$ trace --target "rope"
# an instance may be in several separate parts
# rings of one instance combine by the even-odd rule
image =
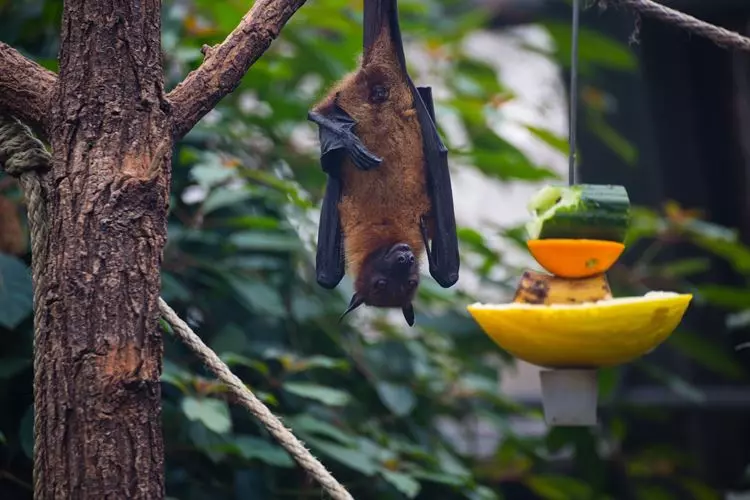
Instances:
[[[14,118],[0,115],[0,164],[8,174],[18,178],[25,195],[28,208],[32,250],[32,278],[34,286],[34,321],[35,327],[34,350],[34,398],[35,410],[34,433],[34,498],[42,498],[44,483],[41,476],[45,449],[38,445],[41,428],[38,409],[42,407],[40,390],[41,384],[41,358],[37,347],[42,315],[41,302],[44,276],[43,267],[47,257],[47,245],[48,229],[46,219],[46,197],[38,174],[50,167],[51,159],[43,144],[34,137],[30,129]],[[299,465],[318,481],[334,500],[354,500],[351,495],[282,423],[242,382],[160,297],[158,303],[161,314],[171,326],[177,337],[185,343],[229,389],[246,409],[262,422],[267,429],[287,452],[296,460]],[[161,158],[163,154],[157,154],[155,158]]]
[[[192,331],[189,327],[166,303],[163,299],[159,297],[159,305],[162,315],[170,324],[179,338],[185,343],[234,394],[245,408],[264,424],[266,428],[302,467],[315,477],[332,498],[339,500],[351,500],[352,496],[348,492],[283,424],[244,384],[210,348],[203,343],[199,336]]]
[[[44,275],[44,264],[47,258],[47,233],[45,194],[37,172],[49,169],[50,157],[43,144],[34,137],[30,129],[14,118],[0,115],[0,164],[10,176],[17,177],[25,196],[30,229],[30,236],[32,251],[32,280],[34,285],[33,300],[34,319],[33,364],[34,408],[41,408],[41,361],[40,350],[36,348],[39,342],[40,328],[42,317],[41,307]],[[41,475],[45,458],[45,450],[39,446],[42,424],[39,419],[40,411],[34,411],[34,431],[35,435],[33,451],[34,458],[33,475],[35,498],[41,498],[43,481]]]
[[[727,49],[736,49],[750,52],[750,39],[735,32],[707,23],[689,15],[665,6],[651,0],[600,0],[600,5],[605,6],[610,3],[616,5],[624,5],[645,15],[650,16],[709,39],[717,45]]]

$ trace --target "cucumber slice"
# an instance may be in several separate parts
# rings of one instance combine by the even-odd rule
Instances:
[[[532,197],[527,207],[534,217],[526,226],[529,239],[594,239],[620,242],[624,242],[628,228],[630,213],[630,204],[627,192],[623,186],[582,184],[571,186],[545,186]]]

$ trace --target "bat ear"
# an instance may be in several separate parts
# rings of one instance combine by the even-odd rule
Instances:
[[[348,306],[346,310],[339,319],[339,322],[341,322],[345,316],[360,306],[364,303],[364,298],[359,295],[356,292],[352,297]]]
[[[410,327],[414,325],[415,319],[415,314],[413,306],[410,302],[408,305],[402,307],[402,311],[405,319],[407,323]]]

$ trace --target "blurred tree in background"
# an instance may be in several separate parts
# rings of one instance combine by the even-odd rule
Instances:
[[[606,407],[602,426],[594,430],[555,429],[541,435],[524,433],[517,422],[541,420],[540,410],[509,400],[498,392],[498,370],[514,362],[481,332],[464,310],[475,299],[458,286],[445,291],[426,278],[418,295],[416,328],[407,329],[377,311],[339,325],[337,321],[352,291],[348,279],[335,291],[323,291],[314,280],[314,246],[318,205],[326,179],[318,164],[315,128],[305,120],[307,111],[331,84],[353,68],[361,47],[361,1],[315,0],[302,7],[269,50],[252,68],[241,84],[178,145],[174,157],[169,236],[162,275],[164,298],[343,482],[357,499],[490,499],[721,498],[701,480],[696,459],[669,447],[644,447],[624,453],[620,445],[628,435],[630,413],[619,406]],[[318,487],[244,410],[240,409],[185,348],[167,335],[163,378],[167,495],[182,500],[217,498],[320,498]],[[498,180],[540,181],[556,177],[491,131],[487,119],[512,97],[493,70],[463,51],[465,36],[486,26],[486,16],[458,1],[401,0],[403,34],[431,63],[448,88],[436,95],[437,115],[457,119],[468,135],[466,147],[450,147],[453,161]],[[4,498],[31,498],[32,403],[30,254],[19,248],[16,255],[0,254],[0,496]],[[705,258],[660,263],[655,257],[663,246],[686,244],[722,257],[747,278],[750,274],[750,250],[739,243],[733,231],[713,225],[671,203],[661,215],[641,208],[634,216],[631,243],[648,239],[649,247],[632,266],[619,265],[612,273],[613,288],[621,295],[656,288],[696,293],[695,309],[708,301],[739,313],[750,305],[748,291],[719,286],[696,288],[690,278],[706,269]],[[200,46],[220,42],[248,9],[248,1],[166,0],[163,7],[163,42],[167,90],[201,61]],[[52,70],[56,69],[61,1],[0,2],[0,38]],[[483,232],[462,228],[463,273],[476,272],[485,288],[502,298],[516,283],[497,279],[499,269],[515,273],[485,241],[496,235],[523,246],[521,228],[489,228]],[[677,350],[726,379],[744,380],[745,372],[720,345],[681,330],[661,348]],[[585,32],[581,42],[584,71],[633,69],[627,48],[594,32]],[[634,163],[636,151],[606,121],[590,94],[585,113],[604,142]],[[649,362],[647,356],[638,366],[686,398],[701,398],[689,383]],[[501,439],[490,455],[472,454],[476,418],[491,423]],[[2,217],[23,217],[19,189],[6,178],[0,178]],[[556,56],[562,64],[569,57],[569,28],[553,22],[545,24],[558,45]],[[602,371],[601,396],[605,404],[618,382],[618,369]],[[459,444],[441,430],[446,421],[467,426]],[[565,139],[535,128],[535,135],[565,152]],[[652,409],[648,418],[670,419],[669,410]],[[735,324],[746,320],[742,313],[728,316]],[[414,72],[416,82],[431,83]]]

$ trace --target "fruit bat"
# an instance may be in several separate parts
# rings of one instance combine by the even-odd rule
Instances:
[[[459,253],[447,151],[436,129],[431,87],[416,87],[408,75],[399,26],[396,0],[364,0],[364,42],[360,68],[335,85],[331,92],[309,112],[308,119],[317,124],[321,148],[321,167],[328,176],[320,217],[316,263],[317,282],[324,288],[335,289],[347,270],[354,278],[355,293],[342,317],[362,305],[386,308],[401,308],[408,325],[414,325],[413,297],[419,284],[419,258],[426,251],[431,276],[445,289],[457,283],[459,270]]]

